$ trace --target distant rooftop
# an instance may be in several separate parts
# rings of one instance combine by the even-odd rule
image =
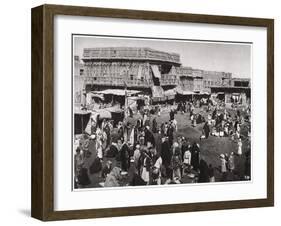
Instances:
[[[130,47],[106,47],[102,48],[84,48],[83,55],[83,59],[81,59],[85,62],[95,60],[140,60],[157,61],[175,64],[180,65],[180,55],[176,53],[171,53],[160,51],[145,47],[144,48]]]

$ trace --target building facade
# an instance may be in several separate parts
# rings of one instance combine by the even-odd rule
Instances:
[[[73,94],[74,104],[78,106],[82,104],[84,102],[85,98],[85,88],[84,69],[84,65],[81,61],[79,57],[80,56],[74,56],[74,83],[73,90],[74,90]]]
[[[83,56],[80,60],[78,56],[74,56],[74,97],[75,103],[79,103],[83,102],[83,96],[92,91],[98,91],[108,89],[118,89],[139,90],[159,100],[173,89],[179,90],[183,93],[204,94],[218,91],[217,87],[243,87],[245,88],[250,87],[250,79],[244,79],[232,78],[232,74],[228,72],[208,71],[181,66],[180,54],[159,51],[149,48],[123,47],[108,47],[104,48],[85,48],[83,51]]]
[[[202,72],[203,80],[203,89],[208,92],[212,91],[211,90],[211,87],[224,86],[231,86],[232,74],[227,72],[213,71],[207,71],[203,70]]]
[[[83,57],[84,67],[84,77],[87,82],[88,88],[92,87],[99,88],[110,88],[127,86],[128,89],[147,89],[147,92],[153,85],[162,87],[169,86],[176,86],[176,82],[177,76],[175,68],[180,66],[180,56],[177,54],[158,51],[148,48],[126,48],[121,47],[117,48],[88,48],[84,49]]]

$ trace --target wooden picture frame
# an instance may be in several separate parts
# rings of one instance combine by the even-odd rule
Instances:
[[[43,5],[32,9],[32,117],[32,188],[31,213],[32,217],[45,221],[56,220],[107,217],[152,214],[157,214],[181,212],[243,208],[273,206],[274,204],[274,19],[268,19],[206,15],[160,12],[128,10],[121,9],[98,8],[54,5]],[[232,201],[226,201],[194,203],[148,206],[94,209],[62,211],[54,211],[54,156],[53,149],[54,141],[53,137],[54,129],[54,40],[54,15],[66,15],[77,16],[118,18],[180,22],[199,23],[225,25],[233,25],[263,27],[267,29],[267,160],[267,198],[263,199],[255,199]]]

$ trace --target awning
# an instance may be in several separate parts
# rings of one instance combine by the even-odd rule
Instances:
[[[96,91],[92,93],[98,94],[102,94],[106,95],[111,94],[109,95],[125,96],[126,91],[122,89],[109,89],[101,91]],[[141,92],[142,91],[134,90],[127,90],[127,95],[131,95],[136,94]]]
[[[168,97],[167,95],[167,100],[171,100],[175,99],[175,95],[169,95]]]
[[[164,91],[164,95],[167,96],[174,96],[176,93],[174,89],[172,89]]]
[[[98,94],[91,92],[90,96],[91,94],[91,98],[95,97],[96,98],[100,98],[98,99],[104,100],[104,96],[103,98],[102,94]]]
[[[150,65],[151,68],[154,76],[155,77],[160,79],[161,78],[161,74],[157,65]]]
[[[183,95],[191,95],[196,94],[194,92],[187,90],[183,90],[182,87],[178,86],[174,89],[176,93]]]
[[[194,95],[195,93],[191,91],[184,91],[183,90],[182,95]]]
[[[120,113],[124,111],[125,110],[120,109],[120,107],[118,106],[113,106],[111,107],[106,108],[103,110],[106,110],[112,113]]]
[[[153,86],[151,87],[152,91],[152,97],[163,97],[164,95],[164,91],[162,87],[160,86]]]
[[[93,117],[93,119],[96,118],[96,114],[98,114],[100,119],[111,119],[112,117],[111,113],[107,110],[103,109],[96,109],[94,112],[92,119]]]

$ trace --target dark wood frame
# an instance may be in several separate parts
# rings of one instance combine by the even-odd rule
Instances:
[[[155,214],[192,211],[212,210],[242,208],[274,206],[274,19],[268,19],[237,17],[191,14],[159,12],[117,9],[51,5],[43,5],[32,9],[32,188],[31,213],[32,217],[45,221],[56,220],[90,218],[122,216],[134,215]],[[53,60],[54,36],[54,15],[90,16],[164,21],[188,22],[214,24],[234,25],[264,27],[267,28],[267,198],[263,199],[198,203],[130,207],[82,210],[60,211],[54,211],[53,205],[54,201],[53,180],[54,176],[53,161],[53,128],[54,118],[53,114],[54,110],[53,101],[54,96],[53,79],[54,74],[53,72],[54,64]]]

